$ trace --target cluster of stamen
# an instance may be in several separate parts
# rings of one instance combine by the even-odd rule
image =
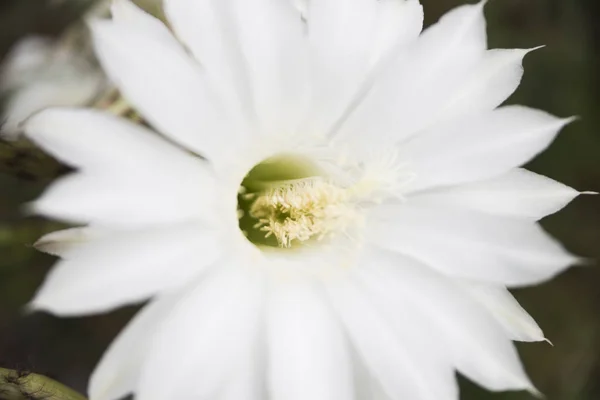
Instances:
[[[274,236],[281,247],[290,248],[294,242],[303,242],[313,238],[317,240],[321,240],[336,231],[343,230],[349,224],[356,212],[351,200],[349,191],[326,181],[322,178],[316,177],[288,181],[256,195],[249,211],[251,217],[258,221],[254,227],[266,233],[266,237]]]

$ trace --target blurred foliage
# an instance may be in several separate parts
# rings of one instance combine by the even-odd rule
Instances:
[[[600,191],[600,0],[494,0],[487,7],[491,47],[529,48],[544,44],[548,46],[529,55],[525,63],[526,74],[521,87],[510,101],[546,110],[560,116],[579,115],[581,120],[567,128],[551,148],[531,163],[529,168],[581,190]],[[20,311],[33,294],[53,261],[51,257],[36,253],[31,245],[43,233],[55,229],[53,223],[24,215],[22,205],[36,197],[61,168],[51,160],[28,155],[16,160],[2,155],[8,144],[1,144],[0,157],[4,160],[0,173],[0,366],[31,370],[51,376],[68,385],[84,392],[88,375],[104,349],[135,311],[130,308],[106,315],[77,319],[60,319],[41,314],[25,315]],[[525,365],[533,380],[548,400],[600,400],[600,272],[595,261],[600,257],[600,203],[592,196],[583,196],[558,214],[543,221],[545,227],[575,253],[590,259],[590,265],[573,269],[547,284],[516,292],[524,306],[538,321],[555,347],[544,343],[519,345]],[[58,34],[71,21],[77,18],[89,3],[83,0],[0,0],[0,58],[17,38],[30,33]],[[520,393],[490,394],[463,380],[463,398],[469,400],[510,400],[531,399],[531,395]],[[424,5],[428,25],[452,7],[462,4],[464,0],[421,0]],[[27,148],[28,144],[23,142],[13,145]]]

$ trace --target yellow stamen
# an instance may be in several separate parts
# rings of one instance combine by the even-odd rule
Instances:
[[[291,247],[293,241],[302,242],[314,237],[319,241],[335,231],[342,230],[347,226],[356,212],[355,207],[350,200],[351,193],[346,189],[333,185],[320,177],[287,181],[258,195],[250,209],[250,215],[259,222],[254,227],[266,232],[266,237],[274,236],[277,240],[281,247]]]

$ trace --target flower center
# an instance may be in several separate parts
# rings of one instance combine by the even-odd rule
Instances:
[[[291,155],[284,155],[268,159],[254,167],[242,182],[238,199],[238,211],[241,229],[250,241],[256,245],[289,248],[299,246],[312,241],[319,241],[345,229],[357,214],[356,207],[351,200],[352,194],[348,189],[339,186],[328,180],[316,166],[304,158]]]
[[[325,181],[321,178],[316,177],[286,182],[257,196],[250,208],[250,216],[258,221],[254,227],[266,233],[265,237],[274,236],[281,247],[290,248],[295,241],[304,242],[314,237],[320,240],[336,231],[343,229],[353,212],[353,207],[349,204],[347,191]]]

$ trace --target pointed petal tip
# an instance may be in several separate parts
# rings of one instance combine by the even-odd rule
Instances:
[[[525,372],[525,374],[521,379],[523,384],[520,388],[535,397],[539,399],[544,399],[545,395],[539,390],[531,380],[527,374]]]
[[[56,246],[56,241],[52,240],[51,237],[52,233],[43,236],[33,243],[32,247],[38,251],[47,254],[58,257],[60,257],[59,252],[53,250],[53,245]]]
[[[573,256],[573,260],[571,264],[572,267],[592,267],[597,265],[597,260],[592,258],[585,257],[579,256]]]
[[[473,11],[474,13],[484,15],[485,9],[485,8],[489,2],[489,0],[480,0],[478,3],[474,4],[468,4],[464,6],[470,7]]]
[[[60,221],[60,217],[54,218],[51,214],[51,212],[46,212],[45,207],[41,198],[37,199],[21,205],[20,210],[21,214],[26,217],[30,217],[45,216],[53,218],[56,220]],[[70,222],[64,220],[62,222]]]
[[[37,215],[41,214],[40,213],[38,209],[37,202],[38,204],[37,200],[36,200],[21,205],[20,210],[20,211],[24,216],[29,217]]]
[[[524,371],[523,373],[526,375],[518,376],[518,384],[516,381],[513,390],[519,390],[526,391],[534,397],[540,399],[544,399],[545,395],[538,389]],[[511,389],[506,389],[509,390]]]
[[[548,344],[552,347],[554,347],[554,345],[545,335],[541,329],[539,329],[539,333],[537,336],[537,338],[532,338],[532,340],[528,342],[533,343],[539,343],[544,342]]]
[[[33,299],[28,303],[22,307],[21,312],[23,316],[27,316],[31,315],[35,313],[44,313],[56,316],[63,317],[77,316],[81,316],[84,314],[77,314],[61,313],[58,309],[54,307],[43,299],[40,299],[40,295],[41,291],[38,291],[35,295]]]
[[[539,46],[538,46],[530,48],[525,48],[513,49],[519,56],[519,57],[523,58],[529,54],[538,50],[542,49],[546,47],[546,45],[541,45]]]
[[[581,117],[579,116],[573,116],[569,117],[561,119],[561,120],[564,125],[565,126],[570,124],[574,122],[577,122],[581,120]]]
[[[570,260],[570,264],[568,264],[572,267],[579,266],[583,266],[596,265],[597,260],[581,256],[576,255],[569,252]]]
[[[31,300],[24,306],[22,310],[25,315],[29,315],[34,313],[41,312],[52,314],[54,314],[52,307],[47,304],[43,299],[44,287],[42,285],[37,291]]]
[[[546,397],[541,391],[531,384],[531,387],[526,390],[533,396],[539,399],[545,399]]]
[[[62,318],[72,318],[85,316],[91,314],[91,312],[87,312],[76,309],[73,308],[73,301],[69,301],[68,299],[57,299],[56,296],[48,296],[40,290],[30,302],[23,307],[23,314],[28,315],[40,312],[45,313]]]
[[[44,310],[37,306],[33,299],[32,301],[31,301],[22,307],[21,312],[22,316],[29,316],[37,312],[44,311]]]
[[[555,121],[554,122],[556,128],[560,131],[570,124],[579,120],[580,118],[576,116],[569,117],[565,118],[556,117],[554,116]]]

